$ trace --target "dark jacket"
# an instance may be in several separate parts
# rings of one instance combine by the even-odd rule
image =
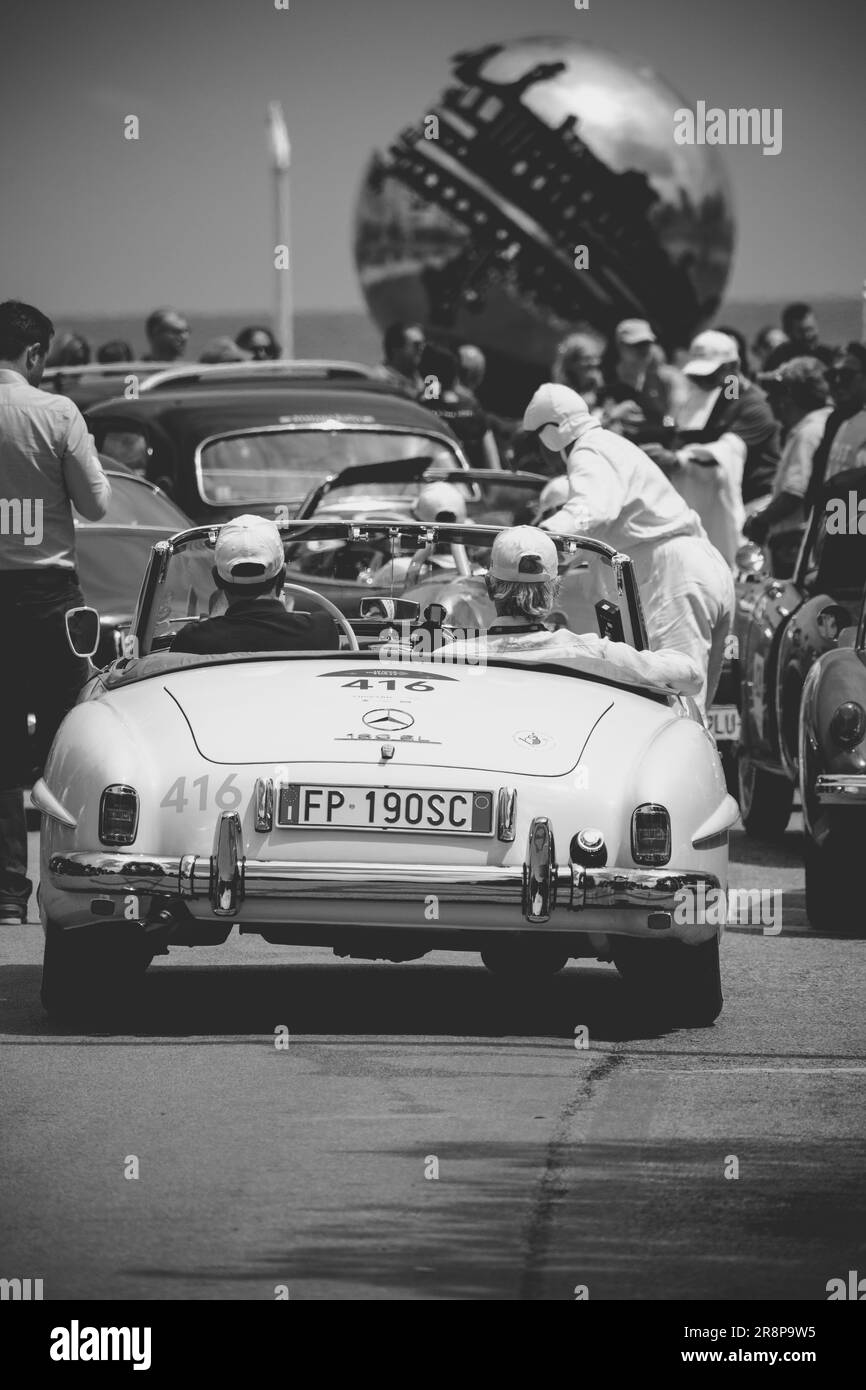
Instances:
[[[771,492],[780,455],[779,424],[773,414],[765,393],[758,387],[740,377],[739,395],[735,398],[728,399],[722,390],[702,431],[688,431],[688,442],[712,443],[726,433],[738,435],[746,445],[747,451],[743,476],[742,493],[744,504]]]
[[[278,598],[260,599],[241,599],[232,604],[224,615],[190,623],[176,634],[171,644],[171,651],[201,654],[228,654],[232,652],[326,650],[339,648],[339,636],[333,620],[327,613],[315,612],[310,614],[287,612]]]

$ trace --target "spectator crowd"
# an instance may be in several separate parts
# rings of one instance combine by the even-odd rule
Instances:
[[[866,464],[866,346],[858,341],[839,346],[823,343],[813,308],[797,301],[782,309],[780,326],[763,326],[750,345],[736,327],[720,326],[700,332],[687,348],[667,354],[648,320],[630,318],[618,323],[609,343],[594,329],[577,330],[562,339],[553,356],[546,379],[575,391],[601,426],[640,447],[698,516],[709,539],[732,569],[745,539],[765,548],[773,574],[786,578],[792,571],[811,505],[825,481],[844,469]],[[394,322],[385,331],[379,377],[433,410],[457,435],[472,466],[483,468],[501,466],[545,472],[558,471],[520,424],[528,400],[516,400],[509,416],[493,413],[485,403],[486,358],[478,345],[440,341],[419,323]],[[49,368],[138,361],[171,364],[185,360],[190,338],[189,322],[175,307],[156,308],[145,321],[146,350],[137,357],[129,343],[112,339],[95,349],[75,331],[56,335],[46,360]],[[198,356],[202,364],[279,360],[281,347],[268,327],[255,324],[209,340]],[[559,462],[560,487],[551,494],[561,502],[567,490],[565,463]]]
[[[783,308],[780,327],[764,326],[749,345],[737,328],[722,326],[699,332],[686,349],[668,357],[649,322],[635,318],[619,322],[609,344],[592,328],[571,333],[560,342],[546,377],[577,394],[601,428],[626,438],[652,460],[699,519],[707,536],[732,569],[745,539],[765,548],[774,575],[791,576],[811,505],[825,482],[846,469],[866,466],[866,345],[856,341],[838,347],[823,342],[812,306],[799,301]],[[510,420],[484,410],[485,355],[470,343],[454,349],[430,342],[421,325],[394,323],[384,334],[381,376],[408,391],[450,422],[475,466],[505,465],[549,473],[560,481],[547,495],[558,507],[569,495],[565,461],[541,449],[535,436],[520,425],[526,401]]]

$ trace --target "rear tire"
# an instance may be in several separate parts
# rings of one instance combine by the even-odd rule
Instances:
[[[126,1007],[131,1003],[135,988],[154,956],[141,931],[120,923],[81,928],[65,931],[49,919],[46,925],[40,1000],[47,1013],[54,1018],[85,1021],[94,1024],[110,1024],[122,1021]]]
[[[723,1007],[718,936],[695,946],[676,941],[655,942],[628,938],[616,938],[613,945],[614,962],[640,1008],[664,1022],[683,1027],[707,1027],[714,1023]]]
[[[482,962],[489,971],[504,980],[534,982],[555,974],[563,969],[569,958],[568,952],[554,945],[513,943],[499,943],[486,947],[481,953]]]
[[[749,835],[756,838],[772,840],[780,838],[786,830],[793,806],[794,786],[784,775],[771,774],[757,767],[745,752],[741,750],[738,760],[739,803],[744,826]]]
[[[859,915],[862,921],[862,877],[859,860],[866,846],[866,830],[862,820],[848,814],[841,823],[832,824],[823,845],[819,846],[807,832],[805,838],[805,891],[807,916],[813,929],[827,933],[845,933]]]

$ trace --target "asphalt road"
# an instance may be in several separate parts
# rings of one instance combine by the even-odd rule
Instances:
[[[48,1023],[39,1004],[41,928],[4,928],[0,937],[0,1035],[3,1047],[0,1277],[43,1278],[45,1299],[274,1299],[279,1291],[293,1299],[572,1299],[581,1285],[592,1299],[826,1299],[826,1281],[866,1267],[866,1068],[864,907],[853,908],[847,936],[821,938],[805,925],[797,829],[775,850],[734,837],[733,885],[783,890],[783,934],[765,935],[760,926],[730,928],[722,945],[726,1008],[714,1028],[649,1036],[636,1025],[613,967],[578,964],[518,1003],[502,994],[475,956],[440,954],[409,965],[342,963],[323,950],[290,950],[235,936],[221,949],[176,952],[152,966],[128,1036],[80,1036]],[[288,1047],[274,1047],[279,1025],[288,1029]],[[588,1029],[588,1048],[574,1047],[579,1026]]]

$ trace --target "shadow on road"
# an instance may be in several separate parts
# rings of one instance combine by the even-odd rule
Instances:
[[[730,836],[730,862],[803,871],[804,856],[803,843],[803,833],[799,830],[791,830],[778,840],[761,840],[748,836],[744,830],[733,830]]]
[[[121,1273],[159,1285],[171,1280],[202,1289],[228,1281],[249,1282],[252,1297],[266,1297],[277,1284],[288,1284],[291,1300],[320,1297],[323,1283],[333,1298],[352,1298],[359,1287],[386,1297],[467,1299],[574,1300],[577,1286],[586,1286],[590,1299],[824,1300],[827,1280],[856,1266],[863,1249],[856,1233],[866,1215],[862,1174],[863,1141],[839,1143],[830,1166],[822,1143],[803,1141],[794,1155],[786,1142],[762,1140],[741,1148],[750,1179],[741,1183],[724,1181],[723,1143],[680,1137],[639,1141],[584,1141],[565,1150],[540,1144],[438,1143],[436,1152],[444,1182],[423,1182],[419,1146],[388,1151],[418,1173],[417,1196],[395,1225],[395,1203],[371,1199],[349,1219],[332,1208],[311,1209],[314,1225],[298,1237],[288,1221],[273,1228],[271,1246],[246,1265],[222,1269],[133,1266]],[[539,1168],[552,1177],[538,1185]],[[358,1167],[369,1151],[358,1147]]]
[[[291,1035],[356,1036],[410,1035],[477,1038],[516,1037],[552,1039],[574,1038],[576,1027],[583,1025],[595,1041],[622,1041],[660,1037],[667,1031],[640,1013],[613,967],[591,970],[571,965],[561,974],[538,986],[501,984],[478,965],[394,964],[289,964],[270,966],[194,966],[167,964],[153,966],[113,1033],[144,1036],[267,1035],[283,1024]],[[82,1030],[60,1027],[45,1016],[39,1003],[40,970],[37,966],[0,967],[0,1035],[52,1037]]]

